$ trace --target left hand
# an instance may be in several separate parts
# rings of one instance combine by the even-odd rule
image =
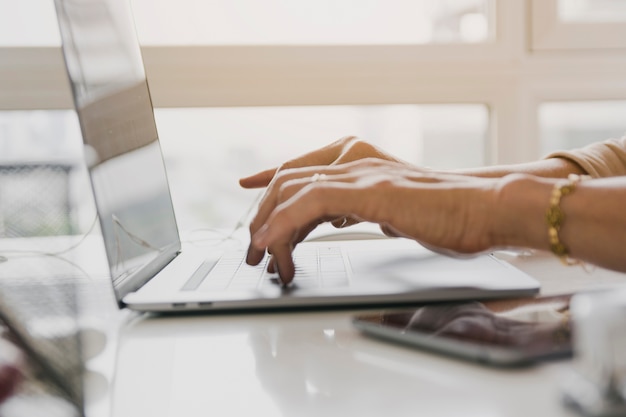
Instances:
[[[309,167],[314,166],[327,166],[343,164],[361,159],[370,158],[374,158],[402,163],[406,163],[372,144],[362,140],[354,136],[346,136],[319,149],[312,151],[283,163],[280,167],[268,169],[240,179],[240,185],[244,188],[256,188],[267,187],[275,176],[284,170]]]
[[[251,228],[251,243],[246,261],[253,265],[259,264],[267,249],[272,255],[271,269],[276,268],[284,285],[292,281],[295,271],[291,254],[295,246],[300,242],[320,223],[343,217],[378,223],[386,234],[411,238],[431,248],[450,254],[476,253],[492,248],[490,210],[497,196],[497,180],[454,175],[428,173],[399,162],[368,158],[340,165],[308,167],[282,171],[271,183],[253,221],[255,228]]]
[[[382,160],[392,161],[407,165],[407,163],[384,151],[371,143],[362,140],[354,136],[346,136],[325,146],[285,162],[280,167],[268,169],[240,179],[240,185],[246,189],[267,187],[286,171],[315,166],[333,166],[368,158],[374,158]],[[328,219],[334,227],[341,228],[358,223],[358,219],[348,216],[343,216],[335,219]],[[261,224],[253,222],[249,227],[252,235],[260,228]],[[265,199],[269,198],[266,192]],[[265,206],[262,201],[261,206]]]

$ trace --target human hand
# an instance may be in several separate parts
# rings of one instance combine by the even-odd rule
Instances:
[[[400,160],[369,143],[352,136],[346,136],[324,147],[283,163],[280,167],[268,169],[247,177],[240,179],[240,185],[244,188],[260,188],[268,186],[273,178],[280,172],[284,170],[314,166],[331,166],[354,161],[366,158],[376,158],[391,161],[401,162]]]
[[[308,153],[284,163],[280,167],[268,169],[244,178],[240,179],[240,185],[244,188],[254,188],[269,187],[261,200],[260,209],[271,207],[271,202],[276,200],[276,192],[280,189],[279,185],[270,186],[277,180],[282,183],[283,179],[279,180],[280,174],[286,171],[317,166],[333,166],[368,158],[373,158],[388,161],[392,161],[409,166],[407,163],[389,154],[375,146],[354,136],[346,136],[326,146]],[[323,220],[329,222],[337,228],[347,227],[358,223],[359,219],[352,216],[341,216],[337,218],[327,218]],[[257,215],[250,225],[250,234],[254,235],[262,225],[262,221],[267,215]],[[309,230],[300,234],[302,239],[322,221],[312,224]],[[270,272],[274,272],[275,264],[272,260],[269,264]]]
[[[284,284],[291,282],[295,271],[291,254],[295,246],[318,225],[323,222],[345,217],[377,223],[389,235],[411,238],[433,249],[450,254],[465,254],[481,252],[492,247],[490,207],[494,207],[497,196],[497,180],[491,179],[430,173],[402,162],[367,158],[343,164],[328,166],[314,166],[283,170],[277,174],[270,184],[256,216],[251,225],[251,243],[246,261],[253,265],[258,264],[267,250],[271,253],[270,272],[278,272]]]

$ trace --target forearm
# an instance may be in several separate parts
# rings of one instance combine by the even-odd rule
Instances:
[[[560,207],[566,216],[559,233],[559,239],[569,251],[571,257],[615,270],[626,271],[626,216],[623,211],[626,206],[626,176],[584,181],[578,184],[574,192],[561,198]],[[550,249],[546,217],[550,196],[556,181],[528,176],[511,176],[503,178],[499,191],[493,226],[493,239],[497,247],[525,247],[544,250]]]
[[[547,178],[565,178],[570,174],[586,174],[586,172],[577,164],[569,160],[561,158],[550,158],[527,163],[506,165],[491,166],[453,171],[455,173],[480,177],[490,177],[492,178],[503,177],[507,175],[516,173],[532,175]]]

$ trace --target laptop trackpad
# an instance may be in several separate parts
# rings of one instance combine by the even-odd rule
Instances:
[[[410,288],[423,287],[427,288],[464,287],[509,288],[512,284],[511,275],[522,281],[528,281],[529,285],[536,285],[528,276],[489,255],[484,255],[468,258],[458,259],[435,253],[426,249],[415,242],[404,239],[392,240],[351,244],[347,251],[353,275],[353,284],[392,283],[396,286]]]

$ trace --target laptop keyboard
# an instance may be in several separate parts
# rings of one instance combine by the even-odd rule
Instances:
[[[256,266],[250,266],[245,263],[246,251],[235,251],[224,254],[218,261],[208,261],[201,265],[193,276],[187,282],[181,290],[213,291],[218,290],[256,290],[261,289],[265,286],[276,286],[279,282],[276,274],[266,273],[268,257]],[[316,246],[305,248],[298,248],[294,253],[294,260],[296,272],[293,284],[299,288],[311,288],[349,286],[349,277],[347,265],[347,260],[338,246]]]

